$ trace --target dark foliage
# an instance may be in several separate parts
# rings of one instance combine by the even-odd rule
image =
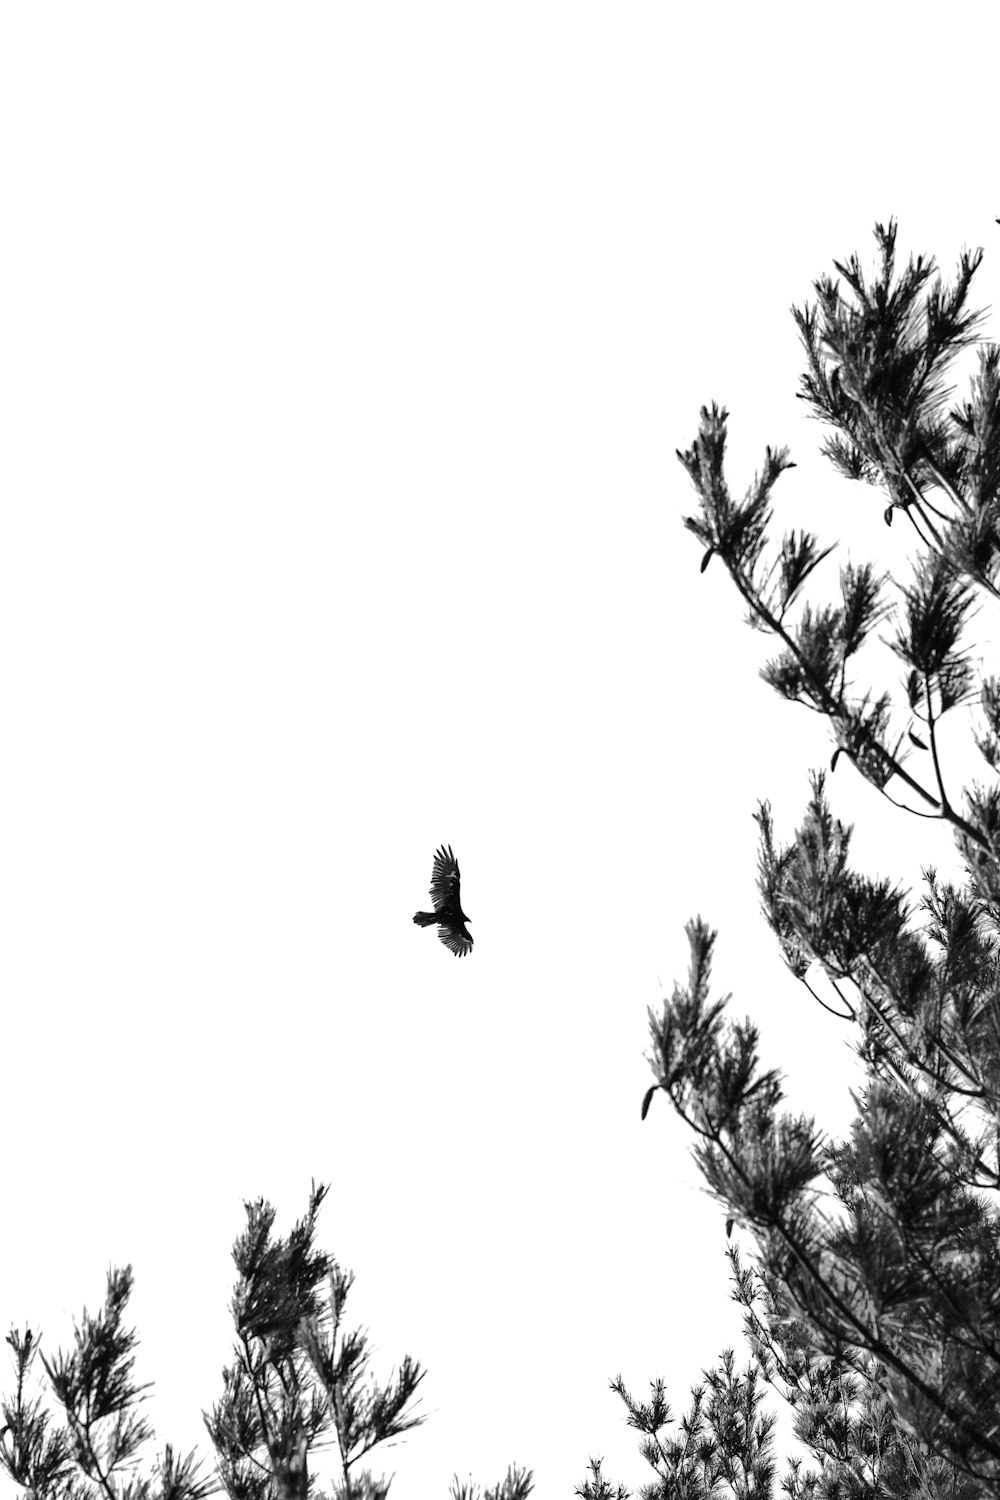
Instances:
[[[344,1327],[344,1310],[354,1276],[314,1245],[317,1214],[328,1189],[314,1183],[307,1213],[285,1238],[273,1234],[275,1210],[262,1199],[245,1205],[247,1225],[232,1249],[238,1276],[231,1304],[235,1333],[233,1362],[222,1371],[222,1395],[204,1421],[216,1451],[216,1477],[202,1478],[194,1454],[176,1460],[170,1443],[147,1474],[138,1472],[139,1451],[153,1434],[138,1409],[149,1388],[133,1382],[135,1334],[122,1323],[132,1284],[131,1268],[109,1271],[105,1307],[96,1317],[84,1313],[70,1352],[41,1360],[59,1414],[44,1409],[41,1396],[29,1396],[28,1384],[41,1339],[29,1329],[9,1333],[17,1380],[13,1396],[0,1399],[0,1466],[31,1500],[204,1500],[221,1489],[232,1500],[324,1500],[312,1467],[316,1455],[332,1450],[334,1475],[325,1500],[386,1500],[391,1483],[360,1464],[379,1445],[391,1443],[424,1421],[411,1410],[416,1390],[425,1374],[408,1354],[385,1386],[370,1376],[366,1334]],[[481,1500],[526,1500],[532,1492],[532,1473],[513,1467]],[[450,1500],[478,1500],[480,1489],[454,1480]]]
[[[757,1414],[763,1377],[792,1406],[795,1435],[814,1457],[815,1469],[791,1459],[780,1487],[792,1500],[979,1500],[1000,1494],[1000,791],[1000,677],[978,678],[964,638],[977,603],[1000,600],[1000,348],[984,345],[967,401],[948,410],[947,363],[971,343],[979,315],[965,306],[982,251],[962,254],[954,288],[928,285],[934,262],[917,256],[894,282],[896,229],[876,226],[881,263],[871,284],[853,255],[815,283],[819,305],[794,312],[808,362],[800,394],[812,413],[834,431],[823,450],[842,475],[877,486],[922,548],[894,604],[872,563],[841,567],[837,602],[793,608],[829,550],[808,533],[787,533],[768,559],[772,489],[791,464],[786,449],[767,449],[763,468],[741,501],[732,497],[724,473],[727,413],[703,406],[696,442],[679,456],[699,496],[699,513],[684,520],[698,541],[702,572],[717,557],[747,606],[749,622],[779,644],[761,675],[780,695],[825,717],[833,737],[832,774],[842,756],[885,799],[908,814],[950,826],[967,876],[961,886],[945,882],[928,866],[917,902],[890,881],[850,867],[851,830],[832,815],[825,771],[813,771],[806,811],[790,844],[779,840],[768,803],[758,804],[760,900],[789,971],[839,1024],[850,1023],[868,1075],[846,1140],[829,1141],[811,1118],[781,1112],[781,1074],[761,1065],[756,1026],[727,1018],[729,998],[712,996],[711,971],[716,934],[700,917],[688,923],[690,974],[650,1019],[652,1086],[641,1101],[644,1120],[655,1095],[665,1096],[696,1137],[694,1154],[709,1190],[757,1253],[757,1269],[744,1270],[734,1244],[727,1251],[754,1364],[737,1376],[728,1350],[676,1431],[660,1380],[645,1404],[613,1382],[656,1478],[639,1492],[643,1500],[772,1500],[776,1483],[769,1423]],[[975,740],[991,775],[963,792],[949,785],[940,722],[962,704],[978,704],[984,719]],[[894,627],[880,639],[903,666],[897,694],[852,685],[861,656],[888,615]],[[623,1500],[593,1461],[583,1498]]]

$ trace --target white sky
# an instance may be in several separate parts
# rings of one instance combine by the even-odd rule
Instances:
[[[319,1240],[358,1276],[347,1310],[370,1331],[379,1376],[409,1351],[426,1367],[422,1427],[382,1459],[396,1498],[445,1496],[452,1472],[493,1484],[512,1461],[534,1468],[539,1499],[571,1494],[594,1454],[631,1486],[650,1476],[607,1381],[620,1370],[637,1396],[661,1373],[676,1415],[726,1342],[747,1360],[728,1286],[722,1211],[701,1192],[686,1129],[660,1095],[642,1125],[647,1013],[687,970],[683,923],[698,911],[721,930],[716,981],[761,1026],[763,1062],[786,1070],[790,1103],[837,1132],[851,1119],[852,1037],[788,977],[757,908],[753,808],[767,796],[787,838],[832,747],[819,720],[783,704],[755,676],[768,646],[745,628],[735,590],[680,526],[696,499],[673,452],[694,439],[700,406],[716,398],[731,409],[730,485],[741,494],[770,444],[790,443],[798,466],[778,484],[779,527],[803,525],[898,569],[905,528],[884,529],[880,494],[837,479],[795,394],[803,359],[788,306],[851,250],[873,265],[873,222],[899,218],[899,254],[932,253],[950,279],[963,244],[987,248],[972,302],[997,303],[1000,242],[991,99],[960,64],[946,77],[902,7],[732,7],[534,3],[526,6],[6,6],[0,14],[0,163],[3,210],[0,837],[6,1230],[0,1241],[0,1329],[30,1321],[54,1351],[83,1307],[100,1305],[109,1263],[135,1265],[132,1312],[158,1440],[210,1452],[200,1424],[229,1354],[230,1249],[248,1198],[269,1197],[284,1231],[304,1210],[311,1176],[331,1183]],[[845,762],[830,786],[863,868],[910,881],[923,861],[956,868],[949,834],[882,804]],[[440,841],[455,846],[477,947],[461,963],[413,924]],[[838,563],[829,562],[814,597],[831,597]],[[957,733],[954,766],[978,770]]]

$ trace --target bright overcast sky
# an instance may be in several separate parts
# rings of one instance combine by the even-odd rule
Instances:
[[[270,1198],[285,1231],[304,1210],[312,1176],[331,1184],[318,1239],[357,1275],[347,1312],[369,1329],[379,1376],[409,1352],[424,1364],[423,1427],[381,1459],[396,1499],[444,1497],[452,1472],[493,1484],[512,1460],[534,1469],[539,1500],[571,1494],[594,1454],[632,1487],[650,1477],[608,1382],[619,1370],[639,1397],[662,1374],[676,1415],[726,1342],[747,1360],[728,1286],[723,1211],[701,1192],[688,1132],[661,1095],[640,1124],[649,1007],[686,974],[685,921],[698,912],[720,929],[716,981],[761,1026],[763,1062],[786,1070],[789,1102],[837,1132],[851,1120],[852,1036],[789,978],[757,908],[754,807],[768,797],[786,838],[832,745],[818,719],[783,704],[756,676],[768,643],[745,628],[735,589],[680,525],[696,500],[673,451],[692,442],[703,402],[731,409],[730,485],[741,494],[770,444],[790,444],[798,466],[778,483],[778,528],[801,525],[898,571],[905,528],[884,529],[880,494],[835,477],[795,394],[803,359],[788,307],[852,250],[873,266],[875,220],[899,219],[899,254],[932,253],[949,279],[962,246],[986,246],[972,303],[998,303],[1000,248],[992,98],[961,63],[948,74],[904,7],[692,6],[528,4],[7,6],[0,17],[3,257],[0,615],[5,1188],[9,1219],[0,1250],[0,1329],[31,1322],[52,1352],[102,1299],[108,1264],[134,1264],[132,1311],[158,1441],[210,1451],[200,1423],[229,1355],[230,1249],[248,1198]],[[910,882],[922,862],[955,868],[950,835],[882,804],[845,761],[830,786],[863,868]],[[476,949],[461,962],[412,922],[442,840],[457,852]],[[838,571],[831,559],[813,597],[830,598]],[[970,45],[992,8],[965,12]]]

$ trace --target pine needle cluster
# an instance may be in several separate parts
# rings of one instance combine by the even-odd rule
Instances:
[[[917,256],[894,281],[896,225],[875,226],[881,260],[870,286],[854,256],[814,284],[818,302],[793,312],[808,360],[800,397],[831,430],[823,450],[841,474],[881,489],[887,526],[901,514],[917,541],[913,577],[891,598],[872,564],[841,568],[837,601],[817,608],[800,602],[802,587],[832,551],[807,532],[788,533],[769,559],[772,487],[791,465],[787,450],[767,449],[762,470],[740,502],[732,498],[724,475],[727,412],[703,407],[697,439],[679,458],[695,487],[700,509],[683,522],[703,547],[702,572],[718,557],[746,604],[749,622],[780,647],[761,675],[781,696],[825,716],[834,746],[829,769],[813,771],[803,820],[790,843],[778,839],[768,802],[758,804],[760,901],[791,974],[854,1033],[867,1078],[848,1139],[830,1142],[810,1117],[783,1113],[780,1073],[762,1068],[755,1025],[727,1019],[729,997],[711,998],[714,933],[700,917],[688,922],[689,977],[650,1019],[652,1084],[641,1107],[663,1092],[695,1135],[694,1154],[709,1190],[756,1248],[753,1270],[727,1251],[753,1360],[738,1377],[728,1350],[675,1432],[661,1382],[644,1404],[613,1382],[657,1478],[640,1492],[645,1500],[728,1495],[763,1500],[776,1492],[773,1434],[760,1409],[762,1381],[772,1383],[793,1407],[795,1432],[816,1463],[790,1462],[780,1488],[795,1500],[977,1498],[1000,1494],[1000,785],[1000,677],[976,675],[966,635],[978,598],[993,607],[1000,594],[1000,348],[982,347],[968,400],[945,413],[947,365],[967,346],[982,315],[966,306],[982,251],[962,254],[954,286],[928,285],[935,264]],[[842,757],[900,811],[950,824],[966,877],[955,885],[928,868],[915,905],[898,885],[851,868],[851,831],[832,814],[826,783]],[[983,719],[975,740],[989,775],[961,793],[949,784],[939,737],[942,719],[961,704],[978,704]],[[887,644],[903,666],[899,692],[875,695],[852,680],[864,642],[888,620]],[[624,1500],[592,1462],[584,1500]],[[819,970],[833,987],[834,1009],[811,982]],[[892,712],[902,712],[905,729],[890,733]]]
[[[375,1476],[361,1461],[422,1423],[413,1403],[425,1373],[409,1354],[384,1386],[371,1377],[367,1335],[344,1325],[345,1307],[354,1277],[315,1244],[317,1217],[328,1188],[313,1183],[306,1213],[286,1237],[274,1234],[275,1209],[262,1199],[246,1205],[246,1226],[232,1247],[237,1276],[231,1307],[235,1335],[232,1362],[222,1370],[222,1395],[203,1419],[215,1453],[215,1474],[204,1474],[194,1452],[177,1461],[169,1444],[143,1474],[139,1452],[154,1435],[139,1409],[150,1387],[136,1385],[133,1374],[136,1334],[122,1323],[133,1282],[131,1267],[109,1271],[104,1308],[75,1327],[72,1349],[47,1360],[31,1328],[9,1334],[16,1375],[14,1393],[0,1402],[0,1466],[32,1500],[202,1500],[221,1491],[231,1500],[323,1500],[314,1466],[316,1455],[333,1454],[329,1500],[386,1500],[392,1479]],[[532,1473],[514,1468],[482,1500],[526,1500],[532,1491]],[[50,1401],[29,1390],[36,1355],[47,1377]],[[480,1491],[454,1480],[451,1500],[479,1500]]]

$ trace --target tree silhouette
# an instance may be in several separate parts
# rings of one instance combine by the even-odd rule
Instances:
[[[833,430],[823,449],[841,473],[882,488],[887,522],[902,514],[920,544],[912,578],[893,602],[871,564],[841,568],[839,603],[791,611],[804,585],[830,551],[805,532],[787,534],[767,564],[771,488],[790,464],[786,450],[771,450],[743,501],[732,500],[724,475],[727,412],[703,407],[696,442],[678,456],[698,491],[699,513],[684,522],[703,547],[702,572],[717,555],[746,604],[750,624],[776,638],[781,650],[761,674],[782,696],[825,715],[834,741],[831,773],[843,755],[894,807],[950,824],[966,875],[960,887],[925,869],[919,931],[901,888],[850,868],[850,831],[830,812],[826,771],[813,771],[806,815],[790,844],[777,839],[768,802],[758,805],[760,899],[790,972],[823,1004],[811,981],[818,968],[830,980],[868,1073],[848,1140],[828,1142],[810,1118],[779,1113],[781,1076],[761,1068],[754,1024],[726,1020],[727,999],[710,998],[714,933],[700,917],[688,923],[689,977],[650,1019],[652,1084],[641,1104],[644,1119],[654,1093],[663,1092],[697,1137],[694,1153],[709,1189],[756,1246],[758,1269],[744,1270],[735,1245],[727,1250],[753,1359],[744,1376],[734,1375],[731,1350],[696,1394],[676,1439],[661,1382],[644,1405],[614,1382],[657,1478],[643,1497],[774,1494],[771,1428],[757,1414],[763,1376],[793,1405],[796,1434],[817,1459],[816,1471],[792,1462],[782,1485],[789,1496],[994,1497],[1000,1490],[1000,1009],[1000,678],[977,680],[964,638],[976,596],[1000,598],[1000,349],[982,347],[969,400],[944,414],[943,373],[982,315],[965,310],[969,287],[983,252],[962,253],[955,287],[926,286],[935,264],[917,257],[894,284],[895,223],[876,227],[881,267],[869,288],[856,258],[835,265],[847,288],[825,276],[814,284],[819,304],[793,311],[808,360],[800,395]],[[991,775],[959,796],[947,785],[939,735],[945,713],[978,702],[984,721],[975,740]],[[903,666],[900,696],[854,691],[848,677],[877,624],[891,616],[894,629],[886,642]],[[591,1479],[576,1493],[593,1499],[613,1492],[593,1460]],[[898,705],[904,727],[889,732]]]
[[[40,1339],[29,1330],[9,1333],[16,1374],[15,1394],[0,1403],[0,1465],[32,1500],[201,1500],[221,1490],[233,1500],[319,1500],[321,1493],[309,1466],[312,1454],[333,1451],[335,1472],[329,1500],[385,1500],[391,1483],[359,1465],[375,1448],[402,1436],[424,1420],[413,1413],[413,1399],[425,1373],[408,1354],[385,1387],[369,1376],[366,1335],[344,1328],[344,1309],[354,1276],[314,1245],[316,1219],[327,1188],[313,1184],[307,1213],[285,1238],[273,1235],[275,1210],[263,1200],[246,1204],[247,1225],[233,1247],[238,1276],[231,1303],[235,1332],[233,1360],[222,1372],[222,1394],[204,1420],[216,1454],[216,1477],[203,1479],[194,1454],[177,1461],[169,1444],[146,1476],[135,1475],[139,1451],[153,1434],[138,1410],[147,1389],[132,1382],[135,1334],[122,1328],[122,1320],[133,1282],[131,1267],[109,1271],[105,1307],[95,1318],[85,1312],[70,1352],[42,1361],[62,1422],[27,1390]],[[526,1500],[532,1491],[532,1473],[513,1468],[484,1500]],[[473,1500],[472,1491],[455,1480],[451,1500]]]

